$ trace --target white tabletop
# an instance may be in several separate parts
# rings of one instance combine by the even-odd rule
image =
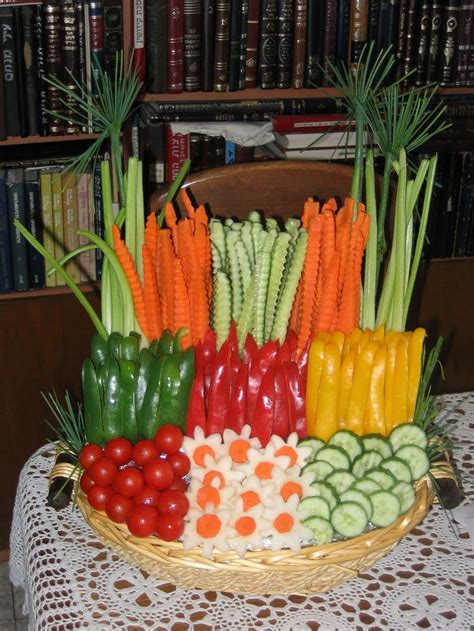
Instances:
[[[385,629],[406,631],[420,628],[460,630],[474,629],[474,563],[473,540],[455,524],[450,522],[446,513],[438,506],[433,507],[425,520],[388,555],[367,572],[327,593],[313,596],[251,596],[180,589],[143,573],[120,559],[100,543],[77,509],[73,511],[70,507],[58,512],[46,505],[47,481],[52,465],[53,451],[43,447],[23,467],[18,486],[11,537],[10,570],[12,583],[25,589],[27,611],[31,630],[91,629],[97,631],[116,629],[192,630],[253,631],[270,629],[280,631],[315,629],[344,631]],[[453,458],[463,475],[463,487],[469,501],[474,503],[473,461],[474,449],[474,392],[444,396],[440,418],[448,423],[458,448]]]

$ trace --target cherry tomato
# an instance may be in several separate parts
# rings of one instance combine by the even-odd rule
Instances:
[[[159,513],[174,513],[182,517],[186,515],[189,509],[189,502],[184,493],[174,490],[167,489],[161,492],[157,506]]]
[[[87,498],[90,505],[96,510],[103,511],[108,501],[113,495],[113,491],[111,487],[107,486],[93,485],[87,493]]]
[[[134,445],[132,455],[133,459],[137,465],[142,467],[151,462],[159,457],[159,453],[155,443],[149,439],[144,439],[139,441]]]
[[[127,497],[135,497],[142,491],[145,484],[141,470],[133,466],[128,466],[118,472],[115,481],[115,487],[118,493]]]
[[[173,490],[179,491],[184,493],[187,489],[187,485],[185,481],[183,479],[179,478],[174,478],[173,482],[169,485],[168,489]]]
[[[125,523],[134,506],[133,500],[131,498],[123,496],[119,494],[113,494],[105,505],[105,512],[111,520],[116,523]]]
[[[100,446],[94,443],[91,443],[84,446],[81,450],[79,458],[79,461],[83,469],[87,470],[91,467],[94,462],[103,456],[103,452]]]
[[[134,504],[137,505],[143,505],[141,504],[157,507],[158,502],[160,495],[160,491],[157,490],[145,485],[143,489],[134,499]]]
[[[104,487],[112,484],[118,471],[118,468],[115,462],[110,458],[103,456],[93,463],[89,470],[89,474],[94,483]]]
[[[90,488],[95,484],[87,471],[84,471],[81,477],[80,482],[81,489],[86,493],[87,493]]]
[[[143,469],[143,476],[147,484],[151,487],[157,490],[162,490],[168,488],[174,478],[173,470],[170,464],[165,460],[156,460],[145,465]]]
[[[170,424],[165,424],[158,429],[155,436],[155,442],[158,449],[161,453],[172,454],[176,452],[181,448],[183,441],[183,435],[181,431],[177,426]]]
[[[190,470],[190,461],[188,457],[185,453],[179,451],[169,455],[165,458],[171,465],[174,471],[175,477],[184,477]]]
[[[184,528],[184,521],[177,513],[160,513],[156,521],[155,532],[163,541],[173,541],[179,538],[183,534]]]
[[[113,460],[119,466],[127,464],[132,458],[132,444],[128,439],[119,437],[120,438],[114,438],[107,442],[104,449],[105,455]]]
[[[134,506],[134,507],[127,519],[127,526],[132,534],[139,537],[150,537],[154,532],[158,514],[157,510],[153,506],[144,505]]]

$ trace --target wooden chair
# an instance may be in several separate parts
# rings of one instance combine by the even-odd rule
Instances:
[[[352,167],[335,163],[292,161],[266,161],[231,165],[199,172],[189,175],[182,186],[189,190],[196,204],[205,204],[214,216],[233,216],[237,218],[245,218],[250,210],[261,210],[270,216],[279,216],[283,218],[300,215],[304,202],[308,196],[313,196],[322,202],[334,196],[341,202],[349,195],[351,186]],[[150,201],[150,209],[155,211],[163,205],[167,190],[162,189],[152,195]],[[184,216],[184,209],[178,197],[177,204]]]

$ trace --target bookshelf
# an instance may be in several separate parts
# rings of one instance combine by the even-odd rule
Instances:
[[[11,147],[29,145],[39,145],[55,143],[68,143],[73,142],[95,140],[98,136],[98,134],[69,134],[71,135],[51,136],[38,136],[38,135],[23,137],[8,137],[7,140],[0,141],[0,147]]]

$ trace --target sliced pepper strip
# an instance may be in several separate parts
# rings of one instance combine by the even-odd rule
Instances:
[[[186,435],[193,437],[195,428],[200,427],[206,434],[206,413],[205,402],[204,379],[204,359],[203,342],[198,342],[195,351],[195,375],[192,387],[186,418]]]
[[[264,448],[268,443],[272,434],[275,409],[275,378],[274,367],[269,367],[263,376],[256,401],[253,419],[251,425],[251,436],[258,438]]]
[[[306,420],[309,434],[313,433],[316,422],[316,416],[320,392],[320,383],[325,351],[325,343],[323,339],[315,339],[311,344],[309,353],[308,364],[306,392]]]
[[[367,403],[369,390],[370,378],[374,358],[379,346],[377,342],[369,340],[360,354],[356,358],[355,365],[353,383],[349,399],[346,428],[362,436],[364,429],[364,419]]]
[[[287,384],[289,408],[289,428],[290,432],[297,432],[299,438],[303,438],[307,436],[307,429],[305,409],[305,391],[303,379],[299,372],[297,365],[293,362],[285,362],[283,365]]]
[[[247,390],[248,368],[247,364],[241,364],[238,372],[234,379],[230,400],[228,414],[227,427],[233,430],[237,433],[240,433],[246,422],[247,402]]]
[[[408,421],[408,342],[407,335],[402,333],[399,338],[396,348],[395,367],[393,389],[393,428],[400,424]]]
[[[309,426],[309,433],[325,441],[327,441],[338,429],[337,407],[338,401],[338,393],[340,381],[340,354],[339,347],[335,344],[329,341],[324,348],[324,357],[319,388],[319,395],[314,426]]]
[[[225,428],[230,399],[231,381],[231,367],[230,365],[231,351],[229,343],[226,340],[222,345],[215,359],[211,382],[209,390],[208,401],[207,424],[207,435],[217,433],[221,434]]]
[[[384,395],[385,378],[387,355],[387,347],[382,344],[375,355],[370,380],[368,402],[364,424],[365,426],[365,433],[379,433],[386,436]]]
[[[275,393],[275,409],[272,433],[286,439],[289,433],[289,406],[288,399],[289,395],[286,382],[286,378],[282,361],[276,361],[274,371]]]
[[[424,340],[426,336],[426,332],[424,328],[417,328],[414,332],[409,342],[408,353],[408,413],[407,420],[411,422],[414,416],[421,375],[423,355]]]

